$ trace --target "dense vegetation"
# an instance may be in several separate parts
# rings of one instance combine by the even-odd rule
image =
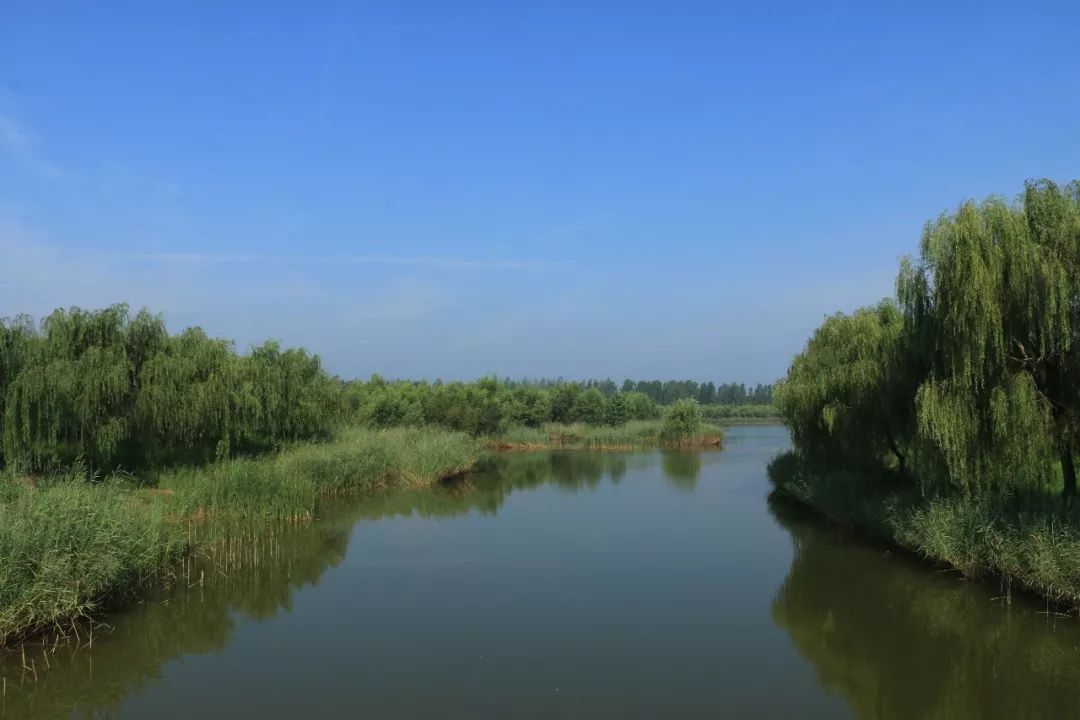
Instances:
[[[341,431],[326,443],[298,445],[263,458],[225,460],[204,468],[181,467],[158,474],[153,487],[139,487],[129,475],[90,476],[80,465],[24,483],[9,475],[0,477],[0,645],[45,627],[66,628],[73,620],[166,575],[175,559],[193,550],[211,548],[236,533],[248,537],[268,523],[311,518],[319,497],[397,487],[425,487],[472,466],[482,453],[478,441],[463,434],[426,430],[400,429],[381,431],[354,429]]]
[[[67,465],[80,458],[94,467],[143,467],[203,461],[235,452],[263,450],[288,442],[328,437],[338,418],[335,412],[335,384],[322,369],[318,357],[298,349],[282,350],[275,341],[253,348],[248,355],[238,355],[230,342],[212,339],[196,327],[170,337],[161,318],[144,311],[131,317],[126,306],[118,305],[97,311],[57,310],[37,326],[26,316],[0,321],[0,432],[3,462],[17,471],[33,472]]]
[[[344,381],[326,374],[317,356],[270,341],[241,355],[229,341],[213,339],[196,327],[170,336],[160,316],[116,305],[98,311],[58,310],[38,324],[26,316],[0,320],[0,645],[40,628],[61,625],[166,574],[179,556],[215,545],[237,532],[249,537],[255,524],[310,519],[320,497],[400,486],[425,487],[471,467],[486,446],[516,446],[512,437],[528,436],[528,446],[615,448],[720,444],[721,432],[705,422],[698,401],[684,396],[664,408],[643,392],[560,382],[541,385],[482,379],[476,383]]]
[[[490,445],[497,449],[582,448],[586,449],[627,450],[653,447],[676,448],[698,448],[719,447],[723,438],[723,431],[705,420],[701,407],[694,399],[683,399],[665,409],[662,420],[632,420],[616,426],[548,423],[538,428],[521,426],[500,434]]]
[[[621,391],[625,393],[638,392],[648,396],[654,403],[665,405],[684,399],[694,399],[703,405],[770,405],[773,399],[773,386],[769,384],[759,384],[749,387],[741,383],[715,383],[711,381],[703,383],[690,380],[625,380],[620,387],[610,379],[599,380],[591,379],[580,384],[586,389],[595,389],[608,398]],[[548,389],[569,383],[563,379],[515,380],[508,379],[503,382],[510,387],[522,386]]]
[[[262,620],[293,607],[299,589],[318,583],[327,570],[341,563],[358,520],[414,516],[448,518],[470,513],[493,514],[513,493],[554,483],[563,491],[577,491],[616,481],[631,469],[648,467],[655,461],[648,456],[617,453],[582,453],[569,458],[562,454],[534,453],[526,454],[494,454],[480,464],[498,468],[498,472],[482,472],[456,482],[414,492],[379,493],[357,501],[346,499],[322,507],[318,523],[280,524],[255,537],[232,542],[209,557],[195,554],[173,569],[183,581],[174,592],[154,594],[164,601],[143,603],[132,623],[125,618],[111,618],[108,643],[95,639],[92,653],[80,651],[77,643],[25,647],[25,657],[19,652],[0,654],[0,677],[8,676],[6,695],[1,691],[3,717],[69,718],[77,705],[88,717],[110,717],[120,714],[123,701],[131,692],[160,681],[163,665],[185,655],[223,650],[232,639],[238,615]],[[34,678],[32,670],[23,669],[23,661],[38,673],[36,681],[16,683],[18,677]],[[693,453],[665,453],[665,457],[695,458]],[[192,583],[198,586],[195,592],[184,591]]]
[[[777,423],[781,422],[779,412],[773,404],[744,404],[738,405],[716,404],[702,406],[703,417],[709,421],[730,424]]]
[[[773,597],[772,618],[788,634],[798,652],[811,663],[819,683],[846,700],[854,718],[1056,718],[1076,705],[1075,689],[1080,681],[1080,667],[1075,662],[1074,618],[1062,618],[1055,632],[1054,619],[1034,612],[1004,612],[998,602],[988,602],[982,589],[932,576],[916,564],[893,557],[884,561],[876,548],[853,546],[814,527],[817,519],[789,503],[773,502],[770,507],[793,538],[793,559],[786,578]],[[1001,658],[1008,658],[1009,673],[1001,672]]]
[[[1075,463],[1080,427],[1080,181],[1064,186],[1030,181],[1016,203],[997,198],[963,203],[956,212],[939,217],[924,228],[919,257],[902,261],[895,297],[852,313],[830,316],[811,338],[776,391],[776,403],[790,427],[798,458],[775,464],[773,475],[783,488],[845,520],[871,526],[910,547],[974,574],[999,573],[1057,597],[1080,601],[1080,526],[1070,508],[1051,522],[1058,506],[1047,498],[1054,492],[1070,499],[1076,490]]]
[[[605,397],[597,388],[586,388],[576,383],[566,383],[547,388],[520,385],[512,387],[493,378],[486,378],[473,383],[387,382],[376,376],[367,382],[355,381],[344,386],[346,414],[360,423],[373,427],[417,426],[432,425],[478,435],[495,436],[514,426],[537,427],[550,423],[617,426],[633,420],[652,420],[660,417],[661,409],[644,394],[632,392]]]
[[[778,417],[775,408],[768,404],[702,404],[692,394],[660,404],[648,393],[633,388],[607,392],[594,381],[583,383],[556,381],[518,382],[487,378],[471,383],[437,381],[433,383],[405,381],[391,382],[375,376],[368,381],[355,381],[345,385],[346,413],[355,421],[373,427],[433,425],[476,435],[498,436],[516,427],[538,428],[551,424],[561,425],[620,426],[633,421],[658,420],[679,402],[693,401],[699,404],[704,417],[711,421],[766,420]]]
[[[687,399],[732,401],[731,406],[706,405],[709,419],[762,416],[761,407],[743,401],[772,396],[769,386],[758,386],[748,394],[743,386],[678,382],[626,382],[621,392],[610,382],[502,382],[490,377],[471,383],[388,382],[375,375],[368,381],[344,382],[325,373],[318,357],[300,349],[283,349],[273,340],[240,355],[229,341],[210,338],[198,327],[170,336],[161,318],[144,310],[132,316],[124,305],[94,311],[58,310],[37,325],[27,315],[0,322],[0,463],[17,472],[36,473],[84,462],[90,468],[107,470],[157,468],[259,453],[295,442],[328,438],[337,426],[355,424],[375,428],[432,426],[479,436],[497,436],[517,427],[538,428],[551,424],[616,427],[633,421],[660,420],[665,405]]]

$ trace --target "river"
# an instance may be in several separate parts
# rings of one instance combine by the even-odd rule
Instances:
[[[0,660],[3,718],[457,718],[1060,718],[1080,715],[1080,620],[1056,615],[1031,599],[1001,597],[1002,593],[840,534],[804,511],[770,499],[764,465],[790,443],[784,427],[729,427],[723,451],[619,453],[558,452],[501,454],[466,479],[439,490],[329,503],[314,523],[282,530],[186,568],[176,590],[105,618],[92,638],[47,649],[34,645]]]

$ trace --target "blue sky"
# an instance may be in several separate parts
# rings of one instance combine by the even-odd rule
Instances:
[[[898,256],[915,251],[923,222],[968,197],[1017,193],[1028,177],[1080,178],[1080,5],[1035,3],[403,2],[371,3],[5,3],[0,10],[0,316],[122,301],[162,311],[173,330],[193,323],[246,345],[270,336],[320,352],[331,371],[347,376],[472,378],[484,374],[583,377],[671,377],[756,382],[777,379],[825,314],[868,304],[892,292]]]

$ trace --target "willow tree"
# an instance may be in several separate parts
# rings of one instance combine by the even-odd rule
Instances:
[[[246,425],[245,418],[257,416],[254,406],[240,390],[238,364],[231,342],[209,338],[200,328],[191,328],[170,339],[162,351],[145,363],[140,376],[140,391],[136,407],[138,426],[145,434],[144,450],[148,460],[159,463],[185,456],[193,460],[202,459],[216,453],[227,454],[238,427]]]
[[[82,457],[94,464],[112,464],[122,455],[129,435],[139,362],[152,354],[165,335],[160,321],[148,314],[140,314],[133,322],[125,305],[115,305],[99,311],[57,310],[42,322],[40,342],[8,387],[5,400],[4,445],[6,459],[34,468]]]
[[[1076,489],[1074,462],[1080,413],[1080,371],[1075,340],[1080,329],[1080,184],[1061,187],[1047,181],[1029,182],[1018,205],[994,197],[981,203],[968,202],[925,226],[918,260],[904,262],[898,282],[899,298],[904,311],[911,353],[927,362],[927,377],[915,397],[919,433],[938,449],[941,467],[937,477],[972,491],[1049,482],[1060,460],[1066,496]]]
[[[850,315],[838,313],[828,318],[814,333],[803,352],[795,358],[786,378],[776,389],[776,404],[790,427],[794,444],[806,454],[818,460],[871,467],[893,464],[905,475],[912,430],[911,400],[918,380],[917,365],[905,356],[902,317],[896,304],[888,299],[875,306],[861,309]]]
[[[323,370],[319,356],[298,348],[282,350],[278,341],[269,341],[254,348],[241,366],[246,390],[258,406],[258,425],[248,426],[252,440],[260,436],[271,444],[327,435],[338,416],[338,400],[335,394],[336,386]]]
[[[209,339],[199,328],[170,338],[160,317],[144,310],[131,317],[126,305],[116,305],[100,310],[56,310],[36,328],[28,318],[0,322],[0,430],[4,462],[32,472],[81,458],[94,467],[134,466],[181,460],[201,460],[230,450],[234,442],[241,449],[260,450],[284,442],[324,436],[340,416],[343,396],[340,383],[325,374],[318,357],[296,349],[282,350],[275,342],[258,347],[248,356],[238,356],[229,342]]]
[[[12,319],[0,318],[0,466],[4,460],[4,428],[5,402],[8,388],[14,379],[29,362],[32,353],[39,340],[34,320],[29,315],[19,315]]]

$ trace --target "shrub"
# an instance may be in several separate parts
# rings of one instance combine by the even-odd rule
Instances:
[[[701,409],[699,404],[695,399],[685,398],[677,401],[668,408],[664,415],[661,431],[661,437],[664,442],[669,443],[695,436],[701,432],[704,424]]]

